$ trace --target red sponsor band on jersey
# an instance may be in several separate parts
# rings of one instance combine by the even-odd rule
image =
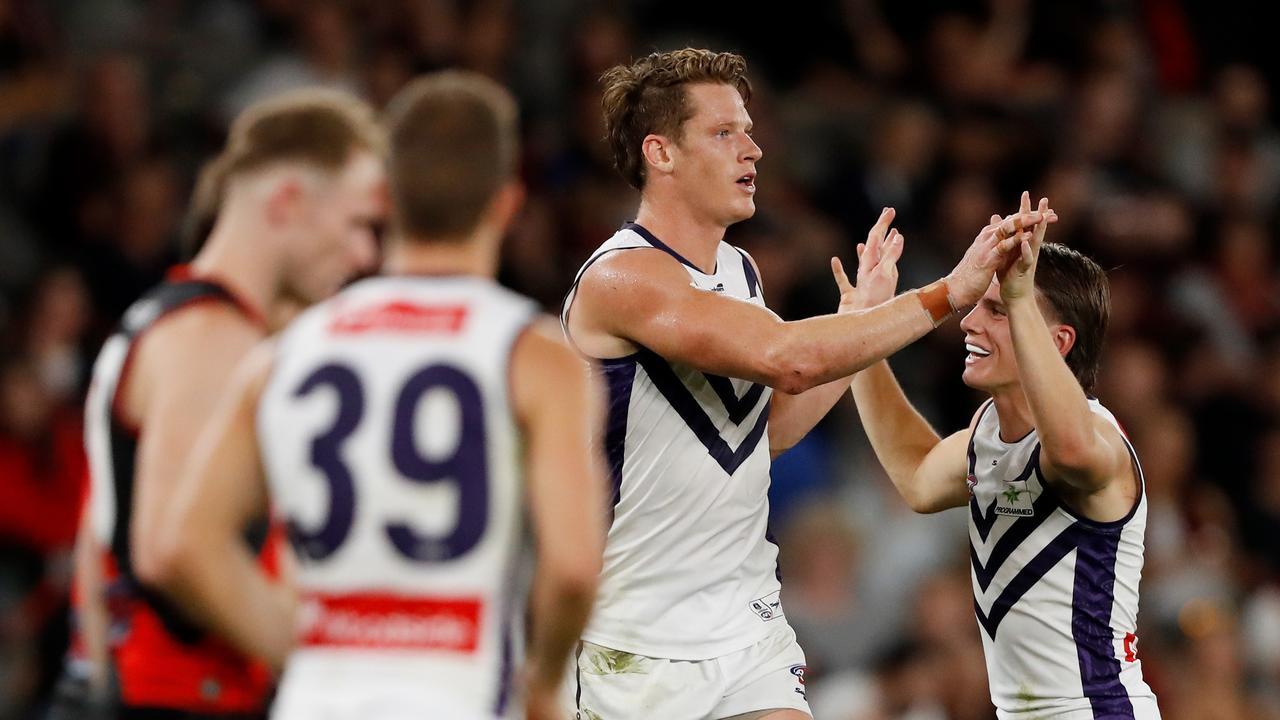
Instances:
[[[330,320],[329,331],[335,334],[352,334],[373,331],[454,334],[462,330],[468,316],[468,306],[459,304],[443,305],[427,305],[401,300],[355,308],[343,308]]]
[[[425,598],[376,593],[342,595],[326,594],[310,594],[302,603],[299,614],[299,641],[301,645],[444,651],[471,653],[478,648],[483,601],[479,598]]]

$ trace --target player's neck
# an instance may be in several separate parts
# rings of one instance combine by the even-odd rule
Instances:
[[[224,213],[218,220],[203,247],[190,264],[192,275],[214,279],[260,313],[265,314],[271,310],[280,292],[281,281],[279,264],[270,254],[275,244],[264,241],[265,230],[235,217],[230,213]]]
[[[1031,412],[1026,396],[1019,385],[1015,385],[992,394],[993,403],[998,416],[1001,440],[1008,442],[1013,442],[1026,436],[1034,427],[1034,417]]]
[[[383,274],[390,275],[444,276],[457,275],[491,278],[497,274],[497,256],[482,239],[474,238],[426,241],[392,238],[385,247],[382,268]]]
[[[651,197],[646,194],[642,199],[635,221],[650,231],[660,240],[704,272],[711,273],[715,270],[717,249],[724,236],[726,228],[721,224],[701,217],[680,200],[668,201],[660,197]]]

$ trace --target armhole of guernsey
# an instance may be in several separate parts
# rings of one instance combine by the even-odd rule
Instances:
[[[741,257],[742,267],[748,290],[749,298],[756,298],[762,296],[762,286],[754,265],[753,261],[747,252],[741,248],[736,246],[731,246]]]
[[[1112,413],[1095,398],[1089,398],[1090,410],[1110,423],[1120,435],[1127,452],[1137,488],[1134,500],[1124,516],[1114,521],[1101,521],[1090,519],[1073,508],[1045,481],[1037,459],[1036,471],[1046,491],[1057,496],[1059,504],[1066,513],[1086,527],[1094,529],[1107,530],[1127,526],[1138,514],[1145,499],[1145,477],[1135,449],[1119,422]]]
[[[105,344],[94,366],[93,395],[87,404],[85,428],[92,484],[98,488],[92,494],[92,522],[97,538],[110,548],[123,569],[129,572],[128,551],[128,528],[131,518],[136,445],[140,430],[139,425],[126,417],[122,407],[123,395],[130,383],[130,372],[140,341],[162,321],[177,312],[205,302],[225,303],[250,317],[245,308],[226,288],[214,282],[192,279],[181,279],[156,286],[131,304],[122,317],[118,329]]]
[[[597,359],[586,353],[578,346],[572,335],[569,324],[571,312],[579,284],[586,273],[598,260],[615,251],[646,248],[655,249],[652,245],[645,241],[643,237],[628,227],[625,226],[590,255],[575,275],[574,279],[564,298],[559,316],[561,328],[566,339],[574,351],[585,358]]]

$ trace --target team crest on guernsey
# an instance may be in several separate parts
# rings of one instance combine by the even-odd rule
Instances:
[[[994,512],[1001,515],[1026,517],[1034,515],[1032,494],[1025,481],[1011,481],[1004,483],[1004,488],[997,494]]]

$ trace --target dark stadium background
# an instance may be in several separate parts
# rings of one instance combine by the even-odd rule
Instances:
[[[1062,219],[1049,237],[1088,251],[1110,271],[1114,307],[1099,395],[1120,417],[1144,461],[1150,505],[1139,653],[1168,720],[1280,718],[1280,276],[1277,272],[1280,141],[1276,120],[1280,73],[1273,3],[1149,1],[931,3],[854,0],[790,3],[381,0],[0,0],[0,634],[0,718],[36,716],[63,651],[69,560],[83,469],[79,413],[91,359],[123,308],[178,259],[187,200],[197,168],[219,146],[228,119],[249,101],[311,82],[350,88],[380,105],[414,73],[458,64],[509,82],[522,101],[529,204],[508,246],[501,279],[555,309],[580,261],[634,210],[636,198],[612,172],[602,146],[596,78],[608,66],[643,53],[691,44],[743,52],[753,73],[756,138],[763,147],[757,217],[730,231],[758,259],[770,304],[788,319],[835,309],[828,257],[851,255],[881,206],[894,205],[905,240],[903,290],[945,273],[991,212],[1010,212],[1022,188],[1049,197]],[[843,404],[814,434],[775,464],[773,522],[782,550],[786,610],[810,659],[809,695],[819,719],[992,719],[969,586],[963,513],[917,518],[906,510],[870,457],[853,408]],[[954,321],[893,361],[910,395],[942,430],[961,428],[980,399],[960,385],[962,339]]]

